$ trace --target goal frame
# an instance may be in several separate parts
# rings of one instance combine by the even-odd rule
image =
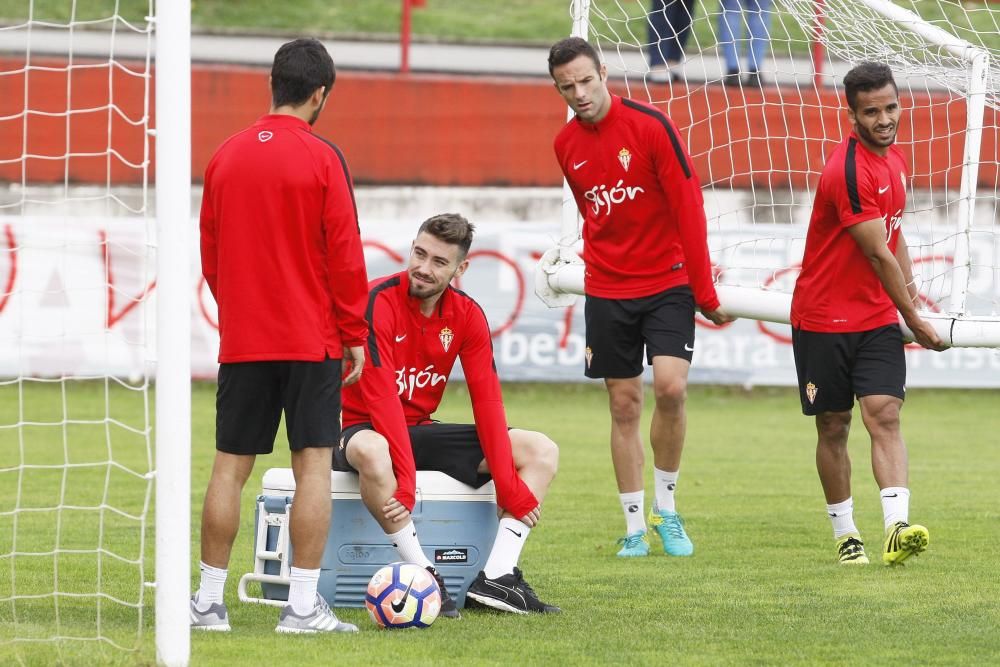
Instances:
[[[190,0],[157,0],[155,5],[156,177],[157,312],[155,460],[156,471],[155,536],[155,635],[157,663],[173,667],[187,665],[190,655],[189,590],[190,586],[191,500],[191,314],[190,280],[191,248],[191,75]]]
[[[964,315],[971,271],[970,240],[974,219],[990,60],[989,52],[922,20],[919,15],[885,0],[856,0],[861,4],[890,19],[903,29],[914,33],[931,43],[938,45],[966,63],[966,121],[958,209],[955,222],[955,246],[951,290],[946,313],[921,311],[920,316],[929,322],[949,345],[964,347],[1000,347],[1000,322],[994,317]],[[535,270],[535,294],[550,307],[570,306],[584,291],[584,266],[572,247],[578,239],[579,213],[568,183],[564,178],[560,238],[558,245],[543,255]],[[790,324],[791,294],[754,288],[720,285],[717,289],[722,308],[735,317],[785,324]],[[588,38],[590,27],[590,0],[572,0],[573,36]],[[899,319],[905,336],[912,338],[912,331]],[[567,117],[572,120],[573,113],[570,108]]]

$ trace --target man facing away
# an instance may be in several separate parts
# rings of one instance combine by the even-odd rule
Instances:
[[[295,566],[291,568],[288,605],[282,610],[276,630],[283,633],[355,632],[356,626],[339,622],[316,588],[329,525],[331,448],[338,442],[342,358],[350,364],[345,386],[360,378],[365,358],[367,280],[350,175],[340,149],[313,134],[310,128],[322,110],[335,79],[334,61],[317,40],[301,39],[283,45],[275,55],[270,80],[272,99],[271,112],[227,140],[216,152],[206,170],[201,218],[201,256],[204,277],[218,305],[220,341],[215,460],[204,503],[201,533],[201,585],[191,601],[191,626],[196,629],[229,631],[230,627],[222,595],[232,546],[238,530],[241,493],[258,455],[270,453],[284,411],[296,491],[290,524]]]
[[[468,589],[466,596],[484,605],[511,613],[558,612],[559,608],[540,601],[517,566],[523,545],[540,518],[541,503],[557,470],[558,448],[542,433],[508,428],[487,320],[480,306],[471,297],[449,285],[466,271],[474,227],[460,214],[441,214],[425,220],[413,242],[406,271],[371,282],[368,309],[370,367],[362,381],[344,392],[343,437],[334,457],[334,469],[358,471],[362,499],[403,559],[430,569],[443,589],[443,582],[423,552],[410,513],[414,505],[415,470],[438,470],[470,486],[479,487],[493,477],[501,519],[494,543],[484,568]],[[460,358],[471,400],[475,425],[445,424],[433,420],[456,360]],[[442,608],[449,616],[459,616],[453,600],[445,594]]]
[[[555,138],[555,153],[583,218],[585,278],[586,377],[605,379],[611,416],[611,454],[627,530],[618,557],[647,556],[649,551],[644,514],[644,453],[639,429],[643,403],[642,354],[653,368],[653,392],[656,400],[649,437],[654,457],[655,502],[648,516],[669,555],[689,556],[694,548],[677,511],[674,498],[686,429],[685,399],[688,374],[694,348],[694,308],[718,325],[732,320],[720,307],[713,282],[707,243],[707,229],[701,190],[689,156],[674,123],[657,109],[609,93],[606,70],[593,47],[581,38],[571,37],[554,44],[547,63],[557,91],[576,115]]]
[[[869,560],[854,520],[850,483],[851,469],[847,446],[854,396],[859,400],[863,422],[870,436],[873,474],[880,489],[885,531],[882,556],[884,565],[896,565],[926,549],[930,538],[926,527],[909,524],[908,454],[900,431],[900,412],[905,394],[904,345],[898,319],[901,314],[920,346],[939,351],[946,347],[931,325],[917,314],[918,297],[902,227],[908,169],[901,150],[894,146],[901,112],[897,88],[889,66],[868,62],[855,66],[844,77],[847,114],[853,130],[828,158],[819,182],[807,235],[802,267],[794,289],[791,312],[794,352],[803,414],[815,416],[818,438],[816,461],[841,564],[867,564]]]

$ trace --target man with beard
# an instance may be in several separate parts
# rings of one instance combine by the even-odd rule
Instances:
[[[471,600],[496,609],[516,613],[558,613],[559,608],[540,601],[516,565],[529,534],[540,518],[541,503],[558,467],[558,448],[545,434],[507,427],[488,323],[482,309],[472,298],[449,285],[466,271],[474,228],[462,215],[442,213],[423,222],[412,244],[407,271],[372,281],[367,311],[369,368],[364,380],[344,391],[343,436],[334,454],[333,469],[358,472],[361,498],[403,560],[420,564],[435,576],[442,590],[442,615],[454,617],[460,615],[441,578],[422,550],[410,513],[414,504],[416,470],[437,470],[476,488],[493,478],[500,515],[497,535],[486,564],[466,593]],[[460,358],[471,400],[475,425],[445,424],[433,420],[456,359]]]
[[[553,148],[582,217],[586,337],[585,376],[603,379],[609,400],[611,456],[626,528],[617,557],[632,558],[649,556],[644,497],[645,458],[640,427],[644,404],[643,357],[652,369],[652,392],[655,400],[649,438],[653,456],[655,502],[647,517],[669,556],[690,557],[695,549],[676,504],[675,496],[686,435],[686,388],[695,346],[695,308],[716,325],[733,320],[721,307],[713,281],[702,192],[689,154],[674,122],[656,108],[611,93],[607,87],[608,72],[592,45],[582,38],[570,36],[551,47],[547,64],[557,92],[576,115],[558,132]]]
[[[905,394],[905,359],[899,315],[922,347],[939,351],[946,347],[931,325],[917,314],[918,297],[902,227],[908,170],[902,151],[894,145],[901,113],[898,91],[889,66],[867,62],[854,67],[843,79],[852,132],[828,158],[820,179],[807,235],[802,267],[794,289],[791,311],[793,345],[803,414],[815,416],[818,436],[816,462],[834,532],[839,562],[846,565],[868,564],[868,557],[854,520],[850,483],[851,469],[847,446],[854,396],[859,400],[863,422],[871,438],[872,468],[880,489],[885,531],[881,561],[894,566],[925,550],[930,539],[926,527],[909,524],[908,454],[900,431],[900,412]]]
[[[206,169],[201,216],[201,255],[203,275],[218,305],[220,341],[215,460],[204,502],[201,533],[201,584],[190,605],[191,628],[212,631],[230,630],[223,592],[232,547],[240,523],[240,497],[257,455],[270,453],[284,411],[296,492],[290,528],[295,565],[291,568],[288,605],[282,610],[276,630],[282,633],[357,632],[356,626],[339,622],[317,589],[331,511],[329,477],[331,449],[338,442],[342,360],[350,367],[344,386],[359,379],[365,359],[367,279],[350,175],[340,149],[313,134],[311,128],[324,106],[335,79],[334,63],[321,42],[302,38],[283,45],[275,55],[270,78],[272,101],[270,113],[230,138],[217,151]]]

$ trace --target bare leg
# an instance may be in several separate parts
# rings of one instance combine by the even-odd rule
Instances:
[[[639,429],[643,403],[643,389],[641,376],[627,379],[605,379],[609,397],[609,405],[612,423],[611,428],[611,454],[619,492],[626,493],[641,491],[644,487],[644,451]]]
[[[901,400],[892,396],[879,395],[861,397],[860,402],[863,421],[871,437],[871,452],[873,473],[879,488],[908,487],[908,459],[907,450],[901,434],[900,421]]]
[[[291,458],[296,487],[295,497],[290,519],[290,534],[296,567],[303,569],[319,569],[328,534],[331,513],[330,480],[332,460],[332,451],[330,447],[308,447],[292,453]]]
[[[851,411],[844,412],[826,412],[816,416],[816,425],[818,437],[816,456],[816,465],[827,503],[831,505],[845,501],[851,496],[851,465],[847,447],[847,443],[851,420]]]
[[[382,509],[396,490],[397,485],[393,470],[387,442],[383,436],[372,430],[363,430],[357,432],[350,440],[346,452],[348,462],[358,471],[361,498],[371,515],[388,535],[401,529],[406,523],[386,519]]]
[[[540,504],[541,504],[557,471],[559,453],[558,446],[543,433],[518,429],[512,429],[510,433],[514,463],[519,476],[530,489]],[[485,458],[479,465],[479,471],[483,473],[490,472]],[[504,512],[503,517],[519,518]]]
[[[683,359],[665,356],[656,356],[653,360],[655,406],[651,424],[650,438],[655,467],[661,470],[673,472],[679,470],[686,432],[686,415],[685,408],[687,379],[690,363]]]
[[[217,451],[210,480],[206,492],[202,514],[201,533],[201,559],[206,565],[227,570],[233,544],[238,532],[240,516],[241,493],[254,466],[255,455],[238,455]]]

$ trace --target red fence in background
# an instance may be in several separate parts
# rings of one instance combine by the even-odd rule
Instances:
[[[341,71],[316,131],[339,145],[347,157],[356,183],[383,184],[557,186],[562,178],[552,152],[552,139],[565,120],[565,107],[546,79],[355,72]],[[97,62],[93,68],[52,71],[31,70],[25,99],[25,74],[0,76],[0,180],[35,182],[63,182],[64,176],[74,183],[139,182],[142,173],[127,165],[143,163],[143,129],[133,124],[143,111],[143,81]],[[685,133],[703,183],[731,183],[738,188],[761,184],[798,187],[819,170],[832,142],[818,138],[846,122],[835,92],[782,88],[748,91],[717,86],[693,88],[689,96],[671,103],[668,111]],[[195,65],[192,74],[192,171],[198,181],[212,153],[226,137],[266,113],[269,102],[266,68]],[[958,189],[963,133],[931,139],[931,129],[964,127],[964,104],[931,105],[927,96],[902,100],[915,109],[903,120],[900,141],[913,142],[913,173],[926,174],[916,187],[946,186]],[[997,138],[995,130],[984,134],[980,183],[995,189],[997,181]],[[23,68],[23,60],[0,57],[0,71],[9,72]],[[25,109],[62,115],[68,107],[67,89],[71,90],[73,114],[52,116],[20,113]],[[995,112],[987,110],[986,128],[996,128]],[[121,112],[108,113],[109,90]],[[61,67],[62,63],[33,60],[31,64]],[[109,128],[114,155],[107,156]],[[36,157],[21,160],[22,148]],[[66,158],[67,153],[92,154]]]

